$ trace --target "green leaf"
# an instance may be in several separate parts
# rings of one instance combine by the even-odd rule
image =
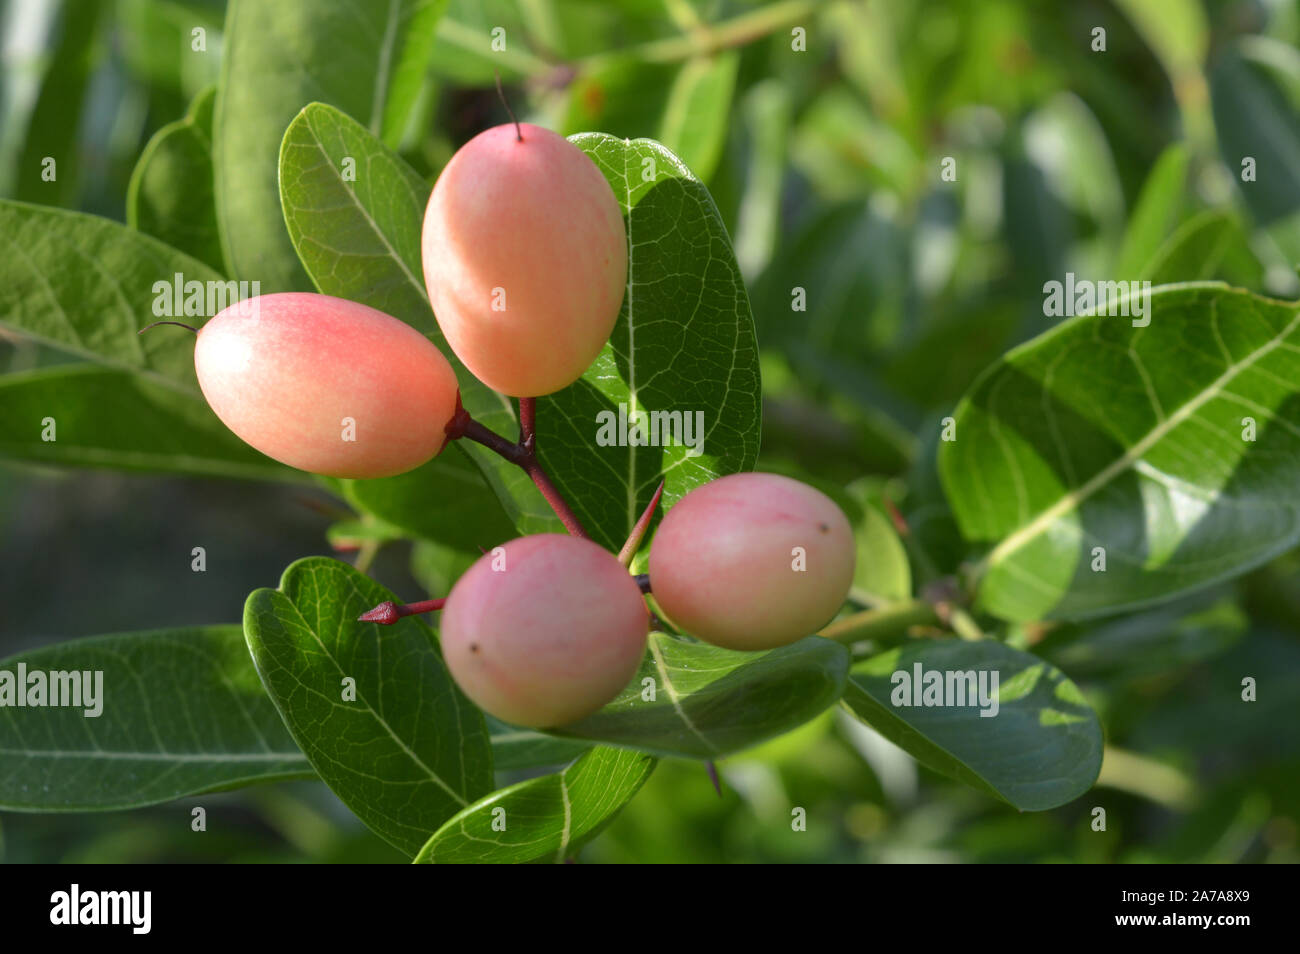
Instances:
[[[145,375],[87,364],[64,364],[0,377],[0,456],[67,466],[97,467],[247,479],[303,481],[308,475],[281,465],[250,447],[229,431],[200,396]],[[46,430],[51,418],[53,431]]]
[[[912,595],[911,570],[907,552],[882,504],[880,488],[863,479],[848,487],[850,495],[861,506],[861,514],[855,523],[856,560],[853,587],[855,596],[869,599],[874,606],[907,601]]]
[[[223,277],[206,265],[154,239],[112,221],[89,215],[0,200],[0,250],[5,264],[0,269],[0,327],[7,327],[36,340],[107,365],[159,376],[199,393],[193,366],[194,337],[183,331],[165,328],[141,336],[136,332],[154,318],[155,283],[162,283],[168,293],[177,273],[186,281],[224,283]]]
[[[721,156],[726,137],[739,64],[739,54],[732,49],[713,56],[699,57],[685,63],[673,81],[660,122],[658,140],[685,163],[700,180],[709,180]]]
[[[1204,594],[1198,594],[1190,605],[1185,600],[1146,611],[1087,624],[1069,624],[1053,629],[1046,639],[1035,646],[1035,652],[1057,665],[1067,668],[1076,678],[1103,677],[1121,680],[1132,680],[1159,674],[1216,656],[1237,643],[1246,633],[1249,621],[1241,609],[1229,598],[1207,603]]]
[[[13,194],[16,198],[51,206],[75,207],[79,202],[84,177],[82,117],[94,73],[104,59],[105,44],[101,31],[101,20],[107,11],[106,6],[93,0],[65,0],[54,34],[57,38],[35,102],[20,159]],[[54,159],[54,179],[47,179],[45,162]]]
[[[286,569],[279,590],[260,589],[250,594],[245,609],[244,630],[258,672],[289,730],[321,777],[342,801],[376,833],[412,856],[447,818],[488,792],[492,786],[491,752],[482,716],[454,686],[432,632],[423,622],[411,616],[390,627],[355,621],[360,614],[393,595],[346,564],[318,557],[296,561]],[[349,679],[354,680],[355,699],[345,698]]]
[[[636,793],[654,769],[655,760],[640,753],[598,747],[579,758],[560,773],[542,776],[494,792],[449,819],[426,843],[415,859],[415,863],[518,863],[542,860],[563,863],[599,832]]]
[[[1186,201],[1190,152],[1184,144],[1176,143],[1163,152],[1148,175],[1129,220],[1113,271],[1116,276],[1126,280],[1138,278],[1172,230]]]
[[[968,642],[952,640],[914,642],[853,665],[843,702],[851,712],[931,769],[993,795],[1022,810],[1039,811],[1066,804],[1091,788],[1101,768],[1103,739],[1099,721],[1075,685],[1043,660],[992,641]],[[998,677],[996,714],[987,718],[980,713],[995,711],[975,703],[956,704],[962,697],[947,696],[947,705],[916,705],[924,698],[915,682],[917,665],[923,673],[938,672],[964,695],[971,676],[987,673],[985,687],[991,696],[993,673]]]
[[[575,384],[538,402],[538,450],[542,463],[595,540],[614,551],[621,546],[661,480],[665,483],[663,505],[667,508],[693,488],[724,474],[752,469],[757,457],[760,429],[760,373],[753,321],[745,289],[726,229],[707,190],[671,152],[652,140],[620,140],[598,132],[570,137],[602,170],[624,210],[629,236],[629,284],[614,331],[598,358]],[[703,421],[702,452],[697,457],[687,445],[666,443],[661,429],[659,446],[623,446],[622,407],[630,420],[638,412],[661,415],[650,423],[665,422],[675,413],[682,425]]]
[[[556,736],[584,739],[667,757],[716,758],[743,749],[787,731],[815,717],[839,698],[845,685],[849,656],[845,646],[819,637],[809,637],[788,646],[764,652],[738,652],[652,632],[647,655],[634,679],[614,701],[593,715],[553,732]]]
[[[591,748],[590,744],[562,739],[533,730],[509,725],[489,715],[484,715],[491,738],[494,767],[498,770],[516,770],[563,764],[578,757]]]
[[[1087,213],[1095,220],[1106,237],[1117,236],[1124,223],[1124,197],[1112,151],[1104,130],[1087,104],[1073,92],[1062,92],[1049,99],[1026,120],[1024,132],[1026,152],[1043,173],[1050,187],[1071,209]]]
[[[454,449],[447,449],[433,460],[405,474],[383,479],[340,481],[344,496],[355,506],[414,535],[477,554],[514,537],[514,529],[497,499],[477,468],[466,456]]]
[[[1255,220],[1264,224],[1277,222],[1300,208],[1300,120],[1294,106],[1272,78],[1257,65],[1244,59],[1232,48],[1226,48],[1217,56],[1210,77],[1214,119],[1222,158]],[[1255,179],[1242,182],[1243,162],[1247,157],[1254,160]]]
[[[780,203],[787,155],[787,145],[793,110],[792,98],[788,89],[779,79],[773,78],[758,82],[748,90],[740,106],[750,143],[743,194],[739,205],[734,243],[738,262],[747,278],[757,275],[770,263],[780,233],[781,215]]]
[[[277,176],[279,147],[287,124],[311,101],[329,102],[365,122],[374,134],[394,143],[400,137],[431,57],[436,26],[446,0],[389,0],[372,3],[321,4],[310,0],[230,0],[225,29],[222,74],[216,106],[213,156],[217,205],[225,261],[237,278],[261,280],[265,292],[310,288],[282,224]]]
[[[89,811],[134,808],[261,781],[312,776],[311,767],[289,735],[259,683],[237,625],[182,628],[91,637],[26,652],[0,662],[0,671],[18,676],[20,664],[25,666],[29,685],[33,672],[102,672],[96,716],[88,717],[85,696],[81,706],[20,708],[8,699],[0,710],[0,808],[12,811]]]
[[[1230,256],[1251,258],[1247,243],[1234,214],[1221,210],[1206,210],[1185,222],[1162,243],[1135,277],[1153,284],[1203,280],[1218,277],[1220,268]]]
[[[424,590],[432,597],[446,597],[455,581],[482,555],[479,551],[468,552],[437,542],[418,538],[411,547],[410,572]]]
[[[302,262],[320,292],[364,303],[402,320],[429,336],[456,368],[464,406],[475,419],[501,434],[517,433],[517,418],[509,401],[469,375],[446,344],[428,302],[420,250],[423,216],[430,189],[413,170],[360,124],[331,106],[315,103],[306,107],[290,124],[281,146],[280,177],[285,222]],[[449,498],[437,495],[438,486],[466,481],[466,468],[453,457],[461,452],[474,462],[520,532],[533,533],[563,529],[527,476],[518,468],[478,445],[462,441],[423,469],[427,478],[399,477],[353,485],[358,504],[384,518],[410,526],[420,520],[419,534],[437,539],[455,529],[445,522],[435,526],[419,512],[447,509]],[[501,522],[479,495],[467,498],[473,512],[496,528]],[[344,158],[356,160],[356,181],[342,177]],[[461,539],[461,544],[482,543],[473,527],[461,525],[464,532],[475,534],[472,541]],[[401,499],[400,513],[392,502]]]
[[[981,607],[1008,620],[1084,617],[1155,603],[1240,573],[1300,543],[1292,474],[1300,449],[1300,318],[1296,306],[1216,284],[1191,284],[1155,289],[1145,318],[1078,316],[1014,350],[984,374],[956,409],[956,440],[943,443],[939,463],[944,487],[965,539],[993,546],[976,567]]]
[[[127,194],[127,221],[131,227],[152,235],[220,271],[224,269],[213,191],[212,126],[216,89],[213,85],[204,90],[192,103],[184,118],[161,127],[145,147],[133,171]]]

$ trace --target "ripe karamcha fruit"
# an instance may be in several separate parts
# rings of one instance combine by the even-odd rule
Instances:
[[[471,373],[495,390],[515,397],[535,397],[558,391],[578,379],[600,353],[617,319],[627,279],[627,239],[621,209],[607,180],[588,156],[561,136],[536,126],[507,124],[489,129],[470,140],[453,156],[437,180],[425,213],[422,244],[423,270],[432,308],[449,345]]]
[[[443,653],[450,672],[464,693],[483,710],[511,724],[540,728],[566,725],[594,712],[612,700],[632,679],[644,654],[648,632],[648,611],[637,583],[613,555],[591,541],[565,535],[543,534],[513,540],[480,558],[454,585],[442,610],[440,625]]]
[[[740,650],[759,650],[782,646],[812,634],[832,618],[845,601],[855,570],[855,547],[851,526],[840,508],[828,496],[801,482],[776,474],[746,473],[723,477],[690,491],[667,512],[652,541],[648,570],[654,599],[666,617],[683,631],[719,646]]]
[[[200,328],[194,356],[197,376],[207,402],[231,431],[261,452],[294,468],[329,476],[355,478],[385,477],[411,470],[438,454],[446,441],[445,428],[457,407],[458,384],[449,360],[425,337],[407,324],[365,305],[321,294],[285,293],[261,296],[232,304]]]

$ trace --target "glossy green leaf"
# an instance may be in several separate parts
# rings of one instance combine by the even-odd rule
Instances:
[[[724,474],[751,469],[756,461],[760,430],[760,373],[752,314],[727,232],[707,190],[671,152],[652,140],[621,140],[597,132],[570,137],[602,170],[624,210],[629,236],[629,279],[620,314],[609,342],[581,379],[562,391],[538,401],[539,455],[546,469],[596,541],[615,551],[621,546],[662,479],[665,509],[693,488]],[[660,446],[632,446],[638,435],[631,423],[636,413],[648,413]],[[701,452],[672,439],[694,436]],[[665,435],[671,421],[680,422],[680,429]]]
[[[721,156],[726,137],[739,64],[739,54],[733,50],[712,56],[693,59],[684,64],[673,81],[659,127],[658,139],[668,149],[677,155],[697,178],[709,180]]]
[[[87,718],[89,699],[82,695],[79,706],[16,707],[14,698],[6,699],[5,676],[0,679],[0,808],[12,811],[90,811],[133,808],[262,781],[312,776],[311,767],[289,735],[258,680],[238,625],[183,628],[92,637],[37,649],[0,661],[0,673],[10,673],[17,685],[20,665],[24,666],[29,690],[35,673],[56,673],[92,673],[86,687],[99,687],[89,711],[100,713]],[[57,677],[69,700],[78,700],[69,677]]]
[[[811,636],[788,646],[761,652],[738,652],[652,632],[647,655],[634,679],[614,701],[593,715],[553,732],[560,737],[583,739],[669,757],[716,758],[754,745],[810,720],[838,700],[844,688],[850,654],[842,644]]]
[[[281,148],[281,183],[285,223],[306,269],[321,292],[361,302],[407,322],[430,337],[455,366],[465,407],[475,419],[503,435],[517,434],[517,418],[510,401],[483,385],[465,370],[443,339],[427,299],[420,248],[423,216],[430,189],[409,166],[361,125],[331,106],[311,103],[290,123]],[[386,519],[412,526],[419,520],[419,534],[436,539],[456,529],[445,522],[431,526],[433,515],[452,501],[437,488],[467,483],[466,468],[453,457],[460,452],[476,464],[520,533],[563,530],[546,503],[520,469],[482,447],[463,440],[422,470],[438,482],[407,476],[353,484],[356,502]],[[480,494],[468,499],[475,514],[493,513]],[[477,528],[463,525],[461,533],[475,535],[461,544],[483,544]],[[356,180],[343,177],[345,158],[356,161]],[[482,517],[499,528],[500,517]]]
[[[538,777],[496,791],[451,818],[427,842],[414,860],[418,863],[519,863],[544,860],[561,863],[575,856],[579,849],[599,832],[637,792],[656,766],[652,757],[636,752],[600,747],[588,752],[559,773]]]
[[[212,142],[212,122],[216,91],[215,85],[206,89],[192,103],[185,117],[158,130],[142,152],[131,177],[127,197],[127,222],[134,228],[154,236],[220,271],[224,269],[213,191]]]
[[[388,627],[355,621],[360,614],[393,595],[343,562],[309,557],[287,567],[278,590],[261,589],[250,594],[245,609],[244,630],[260,677],[291,733],[323,780],[361,820],[395,846],[413,855],[447,818],[488,792],[492,786],[491,753],[482,715],[455,687],[430,628],[413,616]]]
[[[122,370],[81,363],[60,365],[0,377],[0,457],[76,467],[99,467],[192,475],[271,480],[309,480],[308,475],[288,468],[259,453],[229,431],[200,396],[158,378]]]
[[[184,282],[223,283],[224,278],[208,266],[156,240],[105,218],[0,200],[0,324],[49,345],[107,365],[155,374],[199,392],[193,368],[194,336],[177,328],[162,328],[141,336],[137,330],[156,318],[160,295],[168,295],[178,273]]]
[[[968,642],[952,640],[914,642],[853,665],[843,702],[850,711],[929,768],[1001,799],[1022,810],[1039,811],[1066,804],[1090,789],[1100,770],[1104,742],[1098,718],[1075,685],[1050,665],[1033,656],[992,641]],[[940,686],[930,686],[931,696],[921,694],[932,672],[940,674]],[[982,675],[986,695],[981,697],[976,687]],[[996,696],[996,707],[982,704]],[[994,672],[999,682],[995,692],[992,683]]]
[[[401,134],[433,52],[434,31],[446,0],[382,0],[370,3],[321,4],[310,0],[231,0],[226,20],[221,81],[216,106],[213,153],[217,207],[225,259],[236,278],[261,280],[264,292],[310,288],[282,222],[277,176],[279,148],[287,125],[304,106],[313,101],[330,102],[363,121],[374,134],[394,143]]]
[[[1146,318],[1087,316],[1073,318],[1011,352],[979,380],[955,411],[957,439],[943,444],[939,461],[944,487],[964,537],[992,548],[976,567],[981,607],[1008,620],[1088,616],[1155,603],[1242,572],[1300,543],[1300,522],[1290,474],[1300,450],[1300,322],[1297,306],[1213,283],[1155,289]]]

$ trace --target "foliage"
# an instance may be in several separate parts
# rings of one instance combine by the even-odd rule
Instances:
[[[45,46],[3,67],[31,93],[0,102],[0,444],[7,562],[81,545],[96,556],[76,576],[112,574],[107,547],[77,524],[25,526],[18,515],[108,484],[93,471],[149,473],[181,497],[133,519],[136,550],[165,522],[180,535],[124,584],[139,630],[59,643],[36,609],[7,619],[1,668],[102,670],[110,704],[98,721],[71,709],[0,708],[0,809],[16,813],[132,813],[5,817],[4,851],[14,858],[566,861],[858,860],[1296,861],[1300,740],[1290,706],[1300,689],[1297,476],[1300,222],[1300,9],[1294,4],[1111,3],[647,0],[322,5],[301,0],[138,0],[90,7],[68,0],[37,25]],[[513,535],[560,529],[544,499],[518,469],[465,440],[409,475],[370,481],[315,480],[262,457],[228,433],[200,398],[183,331],[135,332],[157,316],[158,283],[259,281],[261,293],[310,288],[381,308],[444,346],[420,274],[420,222],[432,182],[457,145],[505,116],[493,87],[496,70],[518,115],[571,136],[609,180],[630,227],[631,279],[615,334],[582,380],[538,403],[539,458],[600,544],[617,550],[662,480],[664,507],[716,476],[755,468],[789,474],[827,490],[852,518],[860,561],[849,603],[821,633],[771,653],[729,653],[669,631],[654,633],[640,673],[616,701],[581,723],[543,734],[485,718],[450,681],[433,622],[356,623],[359,612],[416,584],[441,597],[476,555]],[[306,496],[320,512],[300,550],[358,557],[288,559],[278,587],[222,596],[222,614],[183,625],[189,540],[218,497],[204,477],[230,482],[219,521],[298,539],[287,502]],[[664,412],[708,409],[705,449],[594,446],[596,415],[623,405]],[[1152,281],[1146,318],[1046,315],[1046,282]],[[897,672],[998,672],[999,712],[897,703]],[[221,855],[175,838],[164,801],[196,798],[235,820],[250,809],[280,840],[231,839]],[[466,408],[494,431],[514,436],[516,409],[457,367]],[[74,573],[28,577],[0,587],[6,605],[64,602]],[[718,761],[720,799],[700,763]]]

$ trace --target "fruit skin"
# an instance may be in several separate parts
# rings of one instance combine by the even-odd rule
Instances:
[[[592,713],[611,701],[632,679],[644,655],[648,632],[648,611],[638,585],[612,554],[590,541],[565,535],[542,534],[513,540],[504,545],[504,570],[493,570],[494,553],[485,554],[455,584],[442,611],[440,625],[443,656],[457,684],[480,708],[509,723],[538,728],[565,725]]]
[[[458,383],[448,360],[427,338],[401,321],[364,305],[318,293],[277,293],[237,302],[216,315],[199,330],[194,363],[203,394],[219,418],[241,439],[276,460],[302,470],[335,477],[368,478],[389,476],[409,471],[439,454],[446,440],[444,429],[457,407]],[[344,440],[344,417],[355,419],[355,441]]]
[[[652,593],[663,614],[683,631],[721,647],[740,650],[771,649],[812,634],[833,617],[845,600],[854,575],[855,547],[851,526],[838,505],[810,486],[778,474],[746,473],[723,477],[690,491],[667,512],[652,542],[648,567]],[[805,548],[806,570],[794,571],[793,547]]]
[[[617,319],[627,280],[627,237],[620,207],[607,180],[584,153],[561,136],[537,126],[521,124],[523,142],[518,141],[514,124],[489,129],[470,140],[452,157],[435,184],[424,218],[422,246],[423,270],[431,304],[449,345],[471,373],[496,391],[516,397],[535,397],[558,391],[579,378],[599,354]],[[493,288],[505,289],[505,310],[493,310]]]

